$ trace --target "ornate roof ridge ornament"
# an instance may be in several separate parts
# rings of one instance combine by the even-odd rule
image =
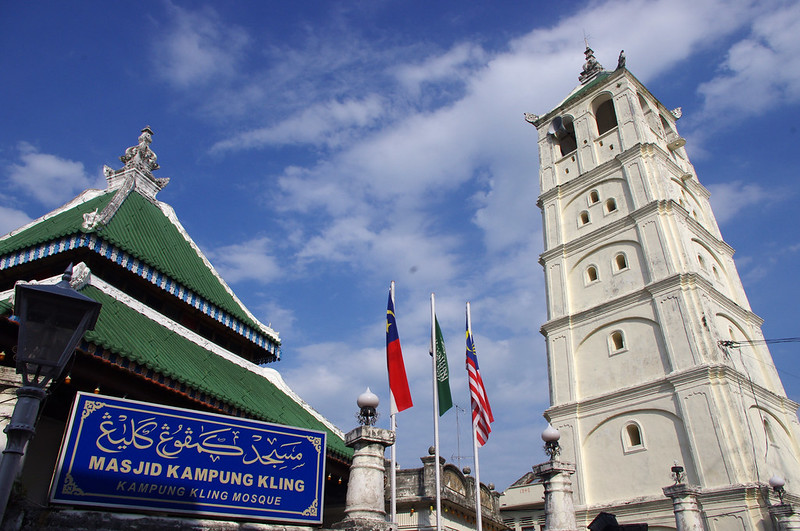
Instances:
[[[593,50],[587,44],[584,54],[586,59],[581,73],[578,78],[581,84],[585,84],[592,79],[594,79],[599,73],[603,72],[604,68],[597,60],[594,56]]]
[[[135,167],[150,172],[157,170],[161,167],[156,163],[157,157],[155,153],[150,148],[153,132],[149,125],[141,130],[141,134],[138,139],[138,145],[127,148],[123,156],[119,157],[121,162],[125,163],[125,168]]]
[[[149,125],[141,130],[137,145],[127,148],[124,154],[118,158],[126,165],[122,169],[116,170],[108,166],[104,166],[103,170],[107,180],[109,190],[116,189],[130,188],[129,192],[135,189],[143,196],[151,201],[155,201],[155,195],[169,183],[169,178],[155,178],[151,173],[160,168],[155,152],[150,148],[153,132]],[[120,205],[116,205],[111,212],[104,212],[103,219],[107,222]],[[119,199],[124,200],[124,196]]]

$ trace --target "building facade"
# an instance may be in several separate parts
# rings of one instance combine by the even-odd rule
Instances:
[[[423,467],[413,469],[400,469],[396,471],[397,529],[402,530],[433,530],[437,528],[436,508],[435,455],[429,455],[421,458]],[[466,531],[476,529],[475,490],[476,486],[475,478],[452,464],[446,463],[444,458],[440,457],[441,509],[442,507],[441,521],[442,529],[454,531]],[[482,528],[487,531],[504,531],[507,527],[500,518],[500,494],[491,486],[480,483],[480,491]],[[389,510],[388,503],[391,497],[388,473],[385,479],[385,496]]]
[[[616,514],[620,522],[649,522],[651,530],[675,528],[671,502],[661,490],[670,483],[670,469],[677,463],[685,468],[687,483],[699,487],[699,500],[708,529],[771,529],[767,483],[774,474],[786,478],[788,499],[796,501],[800,480],[798,404],[787,398],[760,329],[762,320],[751,310],[733,259],[733,250],[723,239],[709,203],[709,192],[700,183],[675,126],[681,109],[668,110],[624,66],[624,55],[615,71],[604,70],[588,47],[579,86],[545,116],[525,115],[538,131],[540,195],[538,203],[543,215],[544,251],[539,259],[545,272],[548,315],[541,331],[546,338],[551,405],[544,416],[561,432],[562,460],[575,462],[574,493],[579,529],[602,511]]]

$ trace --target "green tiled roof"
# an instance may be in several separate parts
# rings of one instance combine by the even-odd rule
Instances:
[[[185,286],[255,329],[261,328],[243,310],[208,267],[178,229],[164,214],[159,208],[134,191],[125,200],[108,224],[98,229],[97,233],[104,239],[134,256],[141,261],[162,271]]]
[[[92,212],[96,209],[101,212],[114,196],[113,190],[99,196],[78,204],[71,208],[52,216],[44,219],[18,233],[0,240],[0,256],[73,234],[82,232],[83,214]]]
[[[205,263],[176,226],[158,207],[134,191],[128,195],[107,225],[102,225],[93,231],[82,229],[83,214],[102,210],[115,195],[113,190],[99,196],[77,204],[66,210],[43,220],[10,237],[0,240],[0,256],[74,234],[95,232],[102,239],[173,279],[255,330],[262,329],[225,288],[220,280]]]
[[[86,333],[85,340],[175,380],[246,412],[253,417],[273,423],[323,431],[328,433],[327,441],[328,449],[342,456],[352,458],[352,450],[345,445],[344,441],[309,412],[265,378],[205,349],[157,323],[94,287],[89,285],[80,292],[104,304],[94,330]]]

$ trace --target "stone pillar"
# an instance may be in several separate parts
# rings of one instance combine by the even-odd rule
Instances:
[[[796,531],[800,530],[800,519],[793,509],[791,505],[782,503],[778,505],[770,505],[769,510],[770,514],[778,526],[775,528],[779,531]]]
[[[572,495],[573,491],[571,477],[576,471],[575,464],[552,460],[532,467],[535,476],[541,480],[544,486],[546,527],[547,531],[577,531],[576,520]]]
[[[366,425],[362,425],[347,433],[345,439],[346,444],[355,450],[350,472],[346,498],[345,519],[332,526],[337,529],[367,531],[367,530],[384,531],[396,529],[395,525],[386,521],[385,501],[384,496],[385,448],[394,444],[395,434],[388,430]]]
[[[697,501],[697,497],[700,492],[699,488],[686,485],[687,484],[679,483],[668,487],[664,487],[663,491],[666,496],[672,499],[677,531],[706,531],[702,512]]]

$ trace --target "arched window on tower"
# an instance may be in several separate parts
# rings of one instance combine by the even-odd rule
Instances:
[[[597,190],[592,190],[589,194],[588,201],[590,205],[598,203],[600,201],[599,196],[599,194]]]
[[[627,259],[624,253],[620,253],[615,256],[614,261],[614,266],[617,271],[622,271],[628,268],[628,264]]]
[[[586,276],[587,284],[598,281],[599,277],[597,267],[591,264],[586,270]]]
[[[643,433],[640,425],[634,421],[630,421],[624,425],[622,432],[622,438],[624,451],[627,452],[642,450],[646,449]]]
[[[660,116],[662,128],[663,128],[665,136],[668,142],[676,139],[678,135],[663,115]]]
[[[611,354],[616,354],[627,350],[625,338],[624,333],[620,330],[616,330],[609,335],[609,348]]]
[[[597,126],[598,134],[601,135],[618,126],[613,100],[610,94],[604,94],[593,102],[593,109]]]
[[[607,213],[609,213],[613,212],[617,210],[617,204],[614,198],[609,198],[605,203],[605,208]]]
[[[777,444],[771,423],[767,418],[763,418],[763,426],[765,435],[767,439],[768,444],[775,446],[777,446]]]
[[[559,146],[562,157],[577,150],[577,141],[573,121],[571,117],[565,116],[562,121],[563,127],[563,132],[559,132],[558,139]]]
[[[579,215],[579,225],[582,226],[588,224],[590,221],[590,219],[588,211],[581,211]]]

